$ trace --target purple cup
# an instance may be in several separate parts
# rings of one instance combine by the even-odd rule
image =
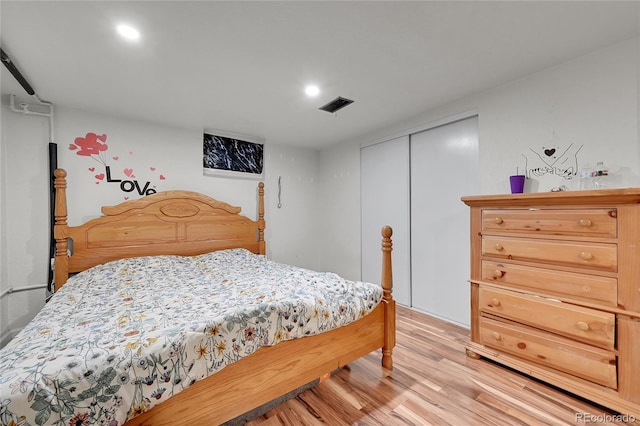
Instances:
[[[511,192],[513,194],[519,193],[523,193],[524,191],[525,175],[513,175],[508,178],[510,178],[510,182]]]

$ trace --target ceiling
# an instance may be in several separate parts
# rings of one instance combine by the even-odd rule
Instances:
[[[419,116],[434,107],[494,87],[640,34],[640,2],[628,1],[212,1],[1,1],[0,6],[1,45],[42,99],[61,106],[187,128],[219,130],[258,137],[276,144],[317,148],[382,133],[386,128]],[[13,94],[28,100],[28,96],[3,66],[1,77],[2,95]],[[134,43],[118,38],[113,27],[123,21],[139,27],[141,39]],[[317,109],[340,95],[355,102],[334,114]],[[304,87],[311,82],[320,86],[321,93],[313,99],[304,95]]]

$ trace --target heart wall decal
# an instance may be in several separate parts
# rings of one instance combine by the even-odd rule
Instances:
[[[549,157],[551,157],[556,151],[556,149],[554,148],[552,149],[546,149],[544,150],[544,154]]]

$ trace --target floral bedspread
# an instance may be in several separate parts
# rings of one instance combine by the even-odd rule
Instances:
[[[371,312],[382,298],[382,290],[378,285],[344,280],[333,273],[320,273],[275,262],[243,249],[231,249],[193,257],[159,256],[125,259],[97,266],[73,277],[52,298],[39,313],[0,353],[0,425],[100,425],[117,426],[237,360],[254,352],[262,346],[327,331],[348,324]]]

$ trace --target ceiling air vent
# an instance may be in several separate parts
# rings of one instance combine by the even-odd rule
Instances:
[[[319,108],[321,110],[326,111],[330,113],[333,113],[341,109],[354,102],[353,100],[347,99],[342,97],[338,97],[325,105]]]

